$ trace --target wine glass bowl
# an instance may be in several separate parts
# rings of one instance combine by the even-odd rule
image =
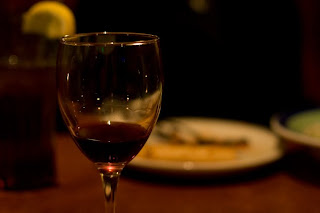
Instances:
[[[114,211],[114,205],[108,197],[113,196],[122,168],[136,156],[147,140],[157,120],[160,110],[162,91],[162,80],[161,60],[159,50],[159,38],[153,35],[138,33],[89,33],[63,37],[60,43],[57,61],[57,82],[58,102],[62,116],[71,135],[78,147],[88,159],[95,163],[102,177],[106,194],[107,212]]]

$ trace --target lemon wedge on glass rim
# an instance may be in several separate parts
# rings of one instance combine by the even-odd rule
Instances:
[[[36,34],[44,36],[50,39],[57,39],[65,35],[71,35],[75,33],[76,29],[75,23],[75,18],[73,13],[70,8],[69,8],[64,4],[60,2],[54,1],[40,1],[31,6],[29,10],[23,14],[22,27],[22,32],[26,34]]]

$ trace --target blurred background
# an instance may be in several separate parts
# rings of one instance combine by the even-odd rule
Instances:
[[[108,31],[128,31],[150,33],[160,36],[165,80],[163,102],[160,119],[172,116],[198,116],[219,117],[243,120],[268,125],[270,118],[274,113],[319,105],[320,95],[318,87],[320,79],[318,66],[319,46],[319,17],[318,13],[319,3],[315,0],[249,1],[223,0],[178,0],[174,1],[120,0],[64,0],[63,2],[73,10],[77,20],[77,32]],[[37,0],[32,0],[21,2],[17,0],[0,4],[1,15],[2,35],[9,29],[6,18],[9,14],[20,13],[32,5]],[[61,119],[58,114],[58,129],[64,129]]]
[[[79,0],[75,8],[78,32],[103,31],[129,31],[150,33],[160,35],[165,78],[164,97],[160,119],[170,116],[204,116],[237,119],[268,125],[269,119],[274,113],[308,107],[316,105],[319,96],[317,90],[320,79],[316,65],[318,34],[316,27],[318,16],[317,9],[320,3],[312,0],[255,1],[217,0],[197,0],[155,1],[139,0],[133,1],[127,0],[107,1],[91,0],[90,4],[85,0]]]

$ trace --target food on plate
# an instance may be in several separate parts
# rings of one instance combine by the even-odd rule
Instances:
[[[138,157],[144,158],[165,160],[186,161],[219,161],[232,160],[236,159],[241,151],[249,147],[248,141],[246,138],[242,137],[215,135],[211,133],[199,132],[182,122],[174,120],[163,121],[158,124],[150,139],[150,143],[146,144],[138,155]]]
[[[146,144],[145,146],[138,155],[139,157],[146,158],[165,160],[188,161],[213,161],[232,160],[237,157],[237,151],[235,148],[225,147],[220,147],[213,145],[205,145],[201,146],[191,145],[167,144]]]
[[[311,124],[305,127],[303,131],[304,134],[314,137],[320,138],[320,122],[312,124]]]
[[[297,132],[299,132],[312,137],[320,138],[320,110],[316,109],[317,110],[308,110],[294,115],[289,118],[286,124],[288,128]]]

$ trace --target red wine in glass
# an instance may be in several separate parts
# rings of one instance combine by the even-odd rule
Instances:
[[[137,124],[131,123],[115,122],[103,123],[93,123],[77,127],[75,134],[73,137],[76,143],[80,149],[90,160],[94,162],[113,163],[127,163],[133,159],[139,152],[145,143],[148,138],[150,134],[150,129],[149,131],[143,127]]]

